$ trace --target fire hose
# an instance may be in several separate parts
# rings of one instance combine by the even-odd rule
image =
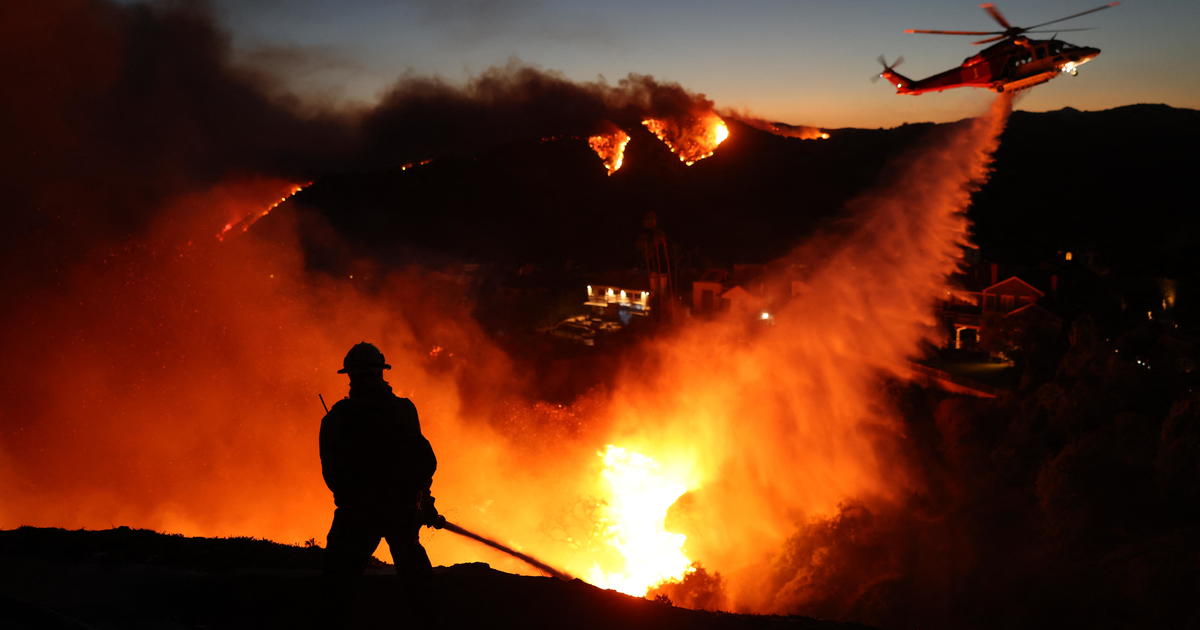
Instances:
[[[451,522],[440,519],[439,523],[431,527],[446,530],[476,541],[516,558],[542,571],[548,575],[555,578],[568,581],[573,579],[570,575],[554,568],[526,554],[479,535]]]

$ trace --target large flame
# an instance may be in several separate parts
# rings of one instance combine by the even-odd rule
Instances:
[[[634,595],[644,595],[652,587],[665,581],[680,580],[690,571],[692,562],[683,551],[686,535],[665,529],[668,510],[686,492],[694,488],[696,484],[683,470],[668,470],[658,461],[641,453],[610,444],[599,454],[604,461],[603,478],[607,495],[602,514],[602,539],[620,553],[619,566],[610,571],[595,565],[586,579],[593,584]]]
[[[622,130],[617,129],[609,133],[590,136],[587,143],[603,162],[607,172],[610,176],[622,167],[625,148],[630,140],[630,136]]]
[[[664,119],[652,118],[642,121],[644,125],[687,165],[691,165],[700,160],[712,156],[716,149],[729,135],[728,127],[720,117],[712,113],[708,113],[679,119]]]

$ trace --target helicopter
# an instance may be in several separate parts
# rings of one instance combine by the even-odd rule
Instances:
[[[1062,74],[1076,75],[1080,66],[1099,55],[1099,48],[1079,46],[1057,39],[1057,32],[1091,30],[1087,28],[1079,28],[1052,30],[1032,30],[1116,6],[1121,2],[1114,2],[1065,17],[1027,27],[1012,26],[993,4],[986,3],[979,6],[1005,29],[1001,31],[972,31],[907,29],[906,33],[956,35],[992,36],[972,43],[976,45],[998,42],[963,61],[960,66],[919,80],[913,80],[893,70],[903,62],[902,56],[889,65],[883,55],[878,58],[884,70],[871,80],[885,79],[895,86],[897,94],[913,95],[961,87],[977,87],[989,89],[998,93],[1019,91],[1048,81]],[[1048,41],[1028,38],[1025,33],[1056,32]]]

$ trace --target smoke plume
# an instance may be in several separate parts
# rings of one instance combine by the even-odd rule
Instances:
[[[511,61],[507,66],[491,68],[460,87],[434,77],[404,76],[389,89],[378,106],[364,117],[365,152],[373,163],[388,164],[458,153],[473,153],[504,143],[535,138],[567,136],[582,138],[611,132],[613,126],[626,130],[637,129],[646,118],[683,119],[713,112],[713,103],[702,95],[690,93],[677,84],[660,82],[649,76],[632,74],[612,85],[602,81],[585,83],[571,81],[557,74]]]

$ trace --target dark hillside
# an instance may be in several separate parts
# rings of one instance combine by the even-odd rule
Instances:
[[[1033,262],[1062,250],[1093,251],[1110,266],[1129,272],[1168,275],[1195,269],[1197,239],[1200,234],[1200,215],[1194,189],[1196,173],[1194,154],[1200,143],[1200,111],[1174,108],[1164,105],[1132,105],[1099,112],[1083,112],[1069,108],[1047,113],[1015,112],[997,151],[994,176],[976,198],[971,214],[976,223],[978,244],[992,255],[1015,262]]]
[[[319,572],[323,550],[315,547],[295,547],[261,540],[193,538],[125,528],[96,531],[25,527],[0,533],[0,604],[3,608],[4,627],[9,630],[111,628],[309,628],[323,592]],[[809,618],[741,615],[688,610],[596,588],[580,581],[564,582],[549,578],[517,576],[492,570],[484,563],[435,568],[436,598],[445,628],[658,628],[849,630],[865,626],[817,621]],[[406,623],[393,604],[390,568],[379,563],[363,581],[359,596],[362,627],[397,627]]]
[[[634,243],[644,215],[652,210],[687,264],[698,266],[767,261],[782,255],[824,221],[837,216],[845,202],[886,179],[888,165],[918,143],[936,125],[912,124],[885,130],[833,129],[829,140],[790,140],[729,120],[731,136],[712,156],[687,168],[645,129],[632,129],[623,167],[610,178],[582,139],[569,137],[509,144],[472,157],[449,157],[405,170],[326,176],[296,197],[299,204],[314,209],[363,253],[394,263],[457,260],[537,264],[556,268],[569,261],[590,270],[628,267],[640,261]],[[1065,110],[1042,113],[1014,112],[997,154],[994,173],[971,209],[978,244],[992,258],[1016,264],[1037,262],[1064,250],[1092,252],[1108,264],[1133,272],[1186,276],[1198,229],[1189,155],[1200,142],[1200,112],[1161,105],[1136,105],[1097,112]]]

